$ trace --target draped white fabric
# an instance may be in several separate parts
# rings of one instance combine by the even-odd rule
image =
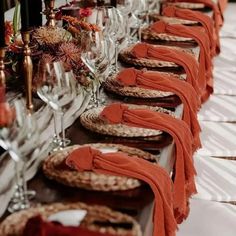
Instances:
[[[236,206],[229,204],[220,203],[211,201],[201,200],[197,200],[193,199],[190,203],[191,210],[188,219],[179,226],[179,230],[177,236],[236,236],[236,226],[235,222],[236,216]]]

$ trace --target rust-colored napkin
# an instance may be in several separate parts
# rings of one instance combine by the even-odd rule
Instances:
[[[176,148],[175,152],[176,160],[174,170],[175,175],[174,178],[174,204],[175,216],[178,223],[187,217],[188,211],[188,207],[187,203],[190,196],[194,193],[196,193],[196,189],[195,185],[194,176],[196,173],[193,163],[193,138],[190,130],[188,125],[184,121],[175,118],[167,114],[152,111],[145,109],[129,109],[126,105],[118,103],[114,103],[104,108],[100,115],[104,119],[108,122],[114,124],[124,124],[128,126],[132,126],[145,128],[161,130],[170,134],[173,138],[175,142]]]
[[[202,29],[202,27],[191,27],[183,25],[177,24],[169,24],[163,21],[159,21],[149,26],[150,30],[151,30],[157,33],[167,33],[173,35],[182,37],[193,38],[198,44],[200,48],[199,69],[199,83],[201,91],[201,96],[202,102],[206,101],[210,94],[213,93],[213,76],[212,71],[213,67],[212,63],[212,59],[210,54],[210,50],[209,39],[205,32],[199,29]]]
[[[187,76],[186,81],[192,85],[198,95],[201,96],[201,93],[198,82],[199,73],[198,75],[199,69],[199,65],[197,61],[196,61],[194,57],[182,51],[170,48],[164,47],[156,47],[152,45],[144,43],[138,43],[133,47],[131,51],[131,55],[136,58],[141,58],[154,59],[176,63],[178,65],[183,67]]]
[[[167,6],[169,7],[164,8],[162,12],[162,14],[169,17],[174,17],[189,20],[196,21],[200,23],[204,28],[206,31],[208,35],[211,48],[211,55],[214,56],[220,52],[220,45],[219,34],[217,35],[214,28],[214,24],[212,18],[205,14],[199,11],[195,11],[187,9],[183,9],[171,6]]]
[[[215,28],[217,33],[219,32],[219,28],[223,25],[224,19],[223,15],[220,9],[218,4],[211,0],[171,0],[174,2],[184,2],[197,3],[201,3],[208,7],[212,9],[213,13],[213,17]]]
[[[220,11],[223,16],[223,13],[225,10],[228,4],[228,0],[220,0],[218,1],[219,9]]]
[[[28,220],[24,229],[23,236],[112,236],[111,234],[95,232],[96,231],[91,231],[85,228],[81,227],[64,226],[59,223],[54,222],[50,222],[44,221],[40,215],[32,217]]]
[[[93,149],[88,146],[86,147],[82,147],[70,153],[66,160],[66,164],[72,168],[76,169],[79,171],[93,171],[97,173],[112,175],[125,176],[139,179],[149,184],[153,191],[155,196],[155,205],[153,217],[154,223],[153,235],[164,236],[171,236],[175,235],[177,227],[173,212],[172,184],[171,180],[166,171],[159,166],[155,165],[137,157],[130,157],[126,154],[121,152],[103,154],[99,150]],[[118,112],[112,110],[113,114]]]
[[[201,147],[201,144],[199,136],[200,131],[201,131],[199,123],[197,119],[197,113],[200,107],[200,102],[196,93],[192,86],[190,84],[180,80],[170,75],[164,75],[157,72],[149,71],[143,71],[137,70],[133,68],[123,69],[116,77],[120,84],[127,86],[135,86],[143,88],[164,91],[168,92],[172,92],[178,96],[181,100],[184,106],[183,116],[183,120],[188,124],[192,132],[194,139],[194,145],[195,149]]]

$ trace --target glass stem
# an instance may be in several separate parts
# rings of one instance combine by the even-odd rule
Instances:
[[[27,192],[28,188],[27,190],[27,183],[25,174],[26,172],[26,162],[23,163],[23,164],[21,176],[22,180],[23,190],[23,201],[25,205],[28,205],[29,203]]]
[[[65,135],[64,120],[64,112],[62,111],[59,112],[60,116],[61,124],[61,128],[62,142],[62,147],[63,149],[66,145],[65,144]]]
[[[57,143],[60,139],[58,125],[57,126],[58,122],[57,124],[58,116],[58,115],[56,111],[53,111],[54,125],[54,136],[56,140]]]
[[[23,192],[22,179],[21,181],[20,175],[19,166],[18,162],[14,162],[15,176],[16,188],[15,197],[19,200],[21,197],[22,199]]]
[[[119,47],[118,42],[116,42],[115,45],[115,71],[117,74],[118,70],[118,45]]]

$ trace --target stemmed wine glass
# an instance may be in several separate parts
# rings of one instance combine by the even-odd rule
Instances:
[[[70,144],[70,140],[65,137],[64,118],[65,111],[72,105],[73,101],[76,96],[76,82],[71,71],[66,72],[61,62],[53,62],[51,63],[45,63],[40,71],[41,75],[39,81],[37,81],[37,93],[40,98],[51,107],[54,113],[54,120],[55,134],[56,138],[54,138],[54,143],[56,143],[56,147],[54,147],[54,151],[62,149]]]
[[[7,126],[1,127],[0,132],[0,143],[3,148],[8,152],[15,163],[16,189],[13,197],[7,209],[11,212],[20,211],[18,210],[26,209],[30,207],[29,196],[35,195],[35,191],[28,191],[25,176],[26,167],[28,162],[31,158],[37,152],[37,148],[39,137],[38,129],[34,115],[24,109],[24,107],[22,99],[15,99],[10,109],[13,115],[14,113],[14,120]],[[4,105],[9,106],[7,103]]]
[[[93,100],[93,104],[89,107],[91,108],[100,106],[99,101],[99,91],[100,85],[103,79],[101,78],[103,73],[104,68],[108,64],[106,56],[106,46],[105,42],[103,38],[102,32],[83,31],[81,35],[81,59],[83,62],[88,68],[93,75],[94,79],[94,80],[92,84]]]

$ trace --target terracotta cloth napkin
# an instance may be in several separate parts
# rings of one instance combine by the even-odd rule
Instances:
[[[114,103],[104,108],[100,115],[104,119],[108,122],[114,124],[119,124],[121,123],[126,125],[151,129],[156,129],[161,130],[170,134],[173,138],[175,142],[176,148],[175,152],[176,160],[174,170],[175,175],[174,178],[174,202],[175,216],[178,223],[187,217],[188,212],[188,208],[187,203],[189,198],[192,194],[196,192],[194,177],[196,173],[193,163],[193,138],[190,130],[187,124],[183,121],[175,118],[167,114],[152,111],[144,109],[129,109],[128,106],[118,103]]]
[[[213,21],[209,16],[201,12],[187,9],[183,9],[171,6],[167,6],[169,7],[164,8],[162,12],[163,15],[170,17],[175,17],[183,19],[195,21],[199,22],[203,26],[207,33],[210,41],[211,51],[211,55],[214,56],[220,52],[220,45],[219,34],[216,34]]]
[[[63,226],[59,223],[53,222],[48,222],[43,220],[40,215],[39,215],[29,219],[24,229],[23,234],[25,236],[112,236],[111,234],[95,232],[82,227]]]
[[[137,157],[130,157],[126,154],[121,152],[103,154],[100,151],[87,146],[88,147],[81,147],[70,153],[66,160],[66,164],[72,168],[76,169],[79,171],[93,171],[97,173],[112,175],[122,175],[134,178],[140,179],[149,184],[153,191],[155,196],[155,205],[153,217],[154,223],[153,235],[158,236],[171,236],[175,235],[177,227],[173,212],[172,183],[170,178],[166,171],[159,166],[155,165]],[[118,111],[112,111],[114,116]]]
[[[183,67],[187,76],[186,81],[192,85],[196,92],[199,96],[201,95],[200,88],[198,82],[199,63],[196,61],[194,57],[182,51],[170,48],[164,47],[156,47],[152,45],[144,43],[138,43],[133,47],[131,51],[131,55],[136,58],[158,59],[159,60],[171,62],[177,63],[176,64]]]
[[[161,91],[172,92],[178,96],[181,100],[184,106],[183,116],[183,120],[188,124],[191,130],[194,139],[194,143],[195,149],[201,147],[201,143],[200,141],[199,134],[201,130],[199,123],[197,119],[197,113],[200,107],[200,102],[196,93],[192,86],[188,83],[180,80],[170,75],[164,75],[157,72],[149,71],[143,71],[137,70],[133,68],[123,69],[116,77],[120,84],[127,86],[135,86],[148,89],[160,90]]]
[[[221,12],[221,10],[218,3],[217,5],[214,1],[210,0],[171,0],[174,2],[184,2],[197,3],[201,3],[208,7],[212,9],[213,13],[213,18],[216,31],[217,32],[219,32],[219,28],[222,26],[224,21],[223,12]],[[225,4],[221,4],[222,6]]]
[[[210,50],[209,39],[206,33],[200,29],[204,29],[201,27],[193,27],[177,24],[169,24],[163,21],[159,21],[149,26],[149,29],[155,32],[160,33],[167,33],[173,35],[182,37],[193,38],[198,44],[200,48],[199,69],[199,84],[201,91],[201,96],[202,102],[205,102],[213,91],[213,79],[212,68],[213,70],[212,59],[210,54]]]

